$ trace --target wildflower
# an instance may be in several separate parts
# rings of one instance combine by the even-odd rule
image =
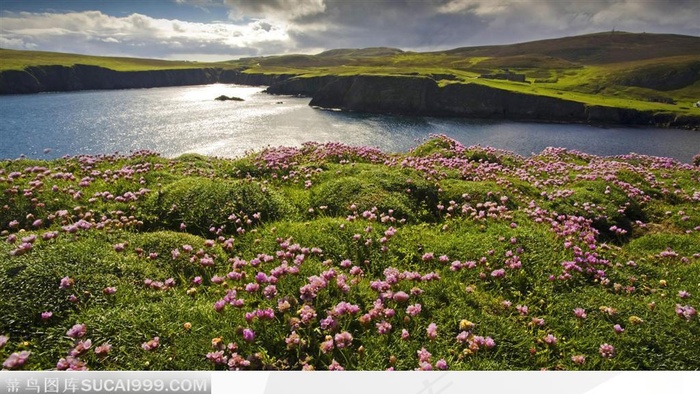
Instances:
[[[72,338],[79,338],[84,336],[86,332],[86,325],[84,324],[76,324],[70,328],[66,333],[66,335]]]
[[[343,371],[344,369],[334,358],[329,366],[328,365],[328,370],[331,371]]]
[[[74,279],[71,278],[67,276],[65,277],[63,277],[60,282],[60,288],[63,289],[68,289],[72,288],[75,282]]]
[[[426,330],[428,338],[432,340],[436,338],[437,336],[437,325],[434,323],[430,323]]]
[[[424,347],[417,351],[418,359],[419,357],[419,362],[429,362],[432,355],[431,355]]]
[[[557,339],[554,335],[550,334],[546,335],[543,340],[547,345],[553,346],[556,345],[557,341]]]
[[[420,314],[422,307],[420,306],[422,305],[417,303],[417,304],[407,306],[406,313],[411,316],[414,317]]]
[[[684,318],[687,320],[691,320],[693,317],[697,315],[697,311],[693,307],[688,305],[682,306],[680,304],[676,304],[675,308],[675,312],[679,317]]]
[[[105,343],[96,347],[94,350],[95,354],[99,357],[105,357],[111,350],[112,346],[109,343]]]
[[[220,350],[218,351],[210,352],[205,355],[206,359],[215,364],[218,365],[226,364],[227,360],[227,358],[224,354],[224,350]]]
[[[114,247],[115,252],[121,252],[125,250],[125,244],[123,243],[119,243],[112,246]]]
[[[498,269],[491,272],[491,276],[495,278],[500,278],[505,277],[505,269]]]
[[[678,292],[678,296],[682,299],[688,298],[692,295],[690,293],[684,290],[682,290]]]
[[[603,358],[612,358],[615,354],[615,349],[612,345],[605,343],[601,345],[600,344],[599,352]]]
[[[218,300],[218,301],[214,303],[214,308],[217,312],[221,312],[224,308],[226,304],[226,301],[222,299],[223,300]]]
[[[402,328],[401,339],[405,341],[405,340],[409,339],[410,335],[408,330]]]
[[[4,335],[0,335],[0,349],[2,349],[7,343],[9,339],[9,337]]]
[[[152,339],[146,342],[142,343],[141,347],[145,350],[147,351],[151,351],[159,347],[159,336],[158,338],[157,336]]]
[[[393,300],[399,303],[403,303],[409,300],[409,295],[406,293],[402,291],[400,291],[393,294]]]
[[[376,323],[377,330],[379,334],[387,334],[391,331],[392,327],[392,325],[388,322],[383,320],[383,321]]]
[[[637,316],[630,316],[628,320],[630,323],[631,324],[641,324],[645,321]]]
[[[585,363],[586,357],[583,355],[575,355],[571,357],[572,362],[573,362],[578,365],[582,365]]]
[[[575,316],[578,318],[583,319],[585,319],[587,316],[585,309],[581,308],[575,308],[573,311]]]
[[[326,335],[328,336],[325,336],[325,341],[323,341],[320,345],[320,350],[325,354],[331,352],[334,348],[334,344],[333,339],[330,335]]]
[[[70,352],[70,356],[77,357],[83,354],[87,351],[92,347],[92,343],[90,339],[88,339],[84,341],[79,341],[75,346]]]
[[[254,331],[248,328],[245,328],[242,333],[244,340],[248,342],[253,342],[255,338],[255,334]]]
[[[440,370],[447,370],[448,368],[448,366],[446,360],[442,359],[440,359],[435,363],[435,367]]]
[[[521,316],[525,316],[529,313],[529,309],[528,306],[522,305],[517,305],[516,308],[518,312]]]
[[[186,330],[190,330],[192,326],[193,325],[189,322],[185,322],[183,325],[184,329]]]
[[[111,295],[115,293],[116,293],[117,290],[116,287],[107,287],[103,289],[103,294],[107,295]]]
[[[16,369],[21,367],[25,364],[31,353],[32,352],[26,351],[22,351],[18,353],[12,353],[2,364],[3,368],[10,369]]]
[[[53,313],[49,311],[46,311],[41,313],[41,319],[45,321],[50,319],[52,317]]]
[[[613,327],[615,332],[618,334],[620,334],[626,330],[619,325],[620,324],[615,324]]]

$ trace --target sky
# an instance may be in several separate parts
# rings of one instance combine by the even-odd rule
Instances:
[[[700,0],[1,0],[0,5],[0,48],[66,52],[94,55],[140,57],[176,60],[211,61],[293,53],[311,54],[334,48],[360,48],[384,46],[416,51],[440,50],[468,46],[505,44],[613,30],[655,33],[668,33],[700,36]]]

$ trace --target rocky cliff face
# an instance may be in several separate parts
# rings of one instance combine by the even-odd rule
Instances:
[[[70,67],[62,66],[52,66],[30,67],[22,71],[13,70],[0,72],[0,94],[15,94],[63,91],[144,88],[208,84],[218,82],[251,85],[271,85],[291,77],[291,75],[279,75],[247,74],[234,70],[224,70],[212,68],[184,69],[122,72],[96,66],[82,65],[75,65]]]
[[[429,116],[449,116],[534,121],[599,124],[616,124],[684,128],[695,129],[700,128],[700,117],[688,115],[682,116],[665,113],[656,113],[631,109],[597,106],[554,97],[532,95],[504,90],[477,84],[451,84],[441,87],[431,78],[411,76],[349,76],[331,78],[326,84],[307,95],[313,95],[310,105],[325,108],[334,108],[351,111]],[[305,86],[316,86],[308,80]],[[267,90],[276,90],[274,85]],[[287,94],[294,93],[286,89]]]

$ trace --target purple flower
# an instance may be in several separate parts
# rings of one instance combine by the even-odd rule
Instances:
[[[543,338],[543,341],[548,345],[552,346],[556,345],[557,341],[557,339],[554,335],[550,334],[549,334]]]
[[[248,342],[253,342],[255,338],[255,334],[253,330],[248,328],[245,328],[242,333],[244,340]]]
[[[696,309],[691,306],[687,305],[681,306],[683,305],[677,304],[676,304],[675,308],[675,312],[679,317],[684,318],[687,320],[691,320],[693,317],[697,315],[697,313]]]
[[[117,289],[116,287],[107,287],[103,289],[103,294],[107,295],[111,295],[115,293],[116,293]]]
[[[442,359],[440,359],[435,363],[435,367],[440,370],[447,370],[448,368],[448,366],[446,360]]]
[[[419,362],[429,362],[431,357],[431,353],[428,352],[425,348],[421,348],[417,353],[419,360]]]
[[[337,334],[336,334],[334,339],[335,339],[336,346],[339,350],[340,349],[352,346],[353,337],[349,332],[345,331],[342,332]]]
[[[9,339],[9,337],[4,335],[0,335],[0,349],[2,349],[7,343]]]
[[[49,311],[46,311],[41,313],[41,319],[45,321],[51,318],[53,314],[53,313]]]
[[[60,282],[60,288],[63,289],[68,289],[73,287],[74,283],[75,283],[73,279],[67,276],[65,277],[63,277]]]
[[[678,292],[678,296],[683,299],[688,298],[692,295],[688,292],[684,290],[682,290]]]
[[[125,246],[124,243],[119,243],[112,246],[114,247],[115,252],[121,252],[125,250]]]
[[[615,349],[612,345],[605,343],[601,345],[600,344],[599,352],[603,358],[612,358],[615,354]]]
[[[505,269],[498,269],[491,272],[491,276],[495,278],[500,278],[505,277]]]
[[[573,362],[578,365],[582,365],[585,363],[586,357],[583,355],[575,355],[571,357],[572,362]]]
[[[221,312],[224,308],[226,304],[226,301],[222,299],[215,302],[214,307],[214,308],[217,312]]]
[[[618,334],[620,334],[626,330],[619,325],[620,324],[615,324],[613,327],[614,331]]]
[[[84,324],[76,324],[70,328],[66,333],[66,335],[72,338],[79,338],[84,336],[86,332],[86,325]]]
[[[159,336],[158,338],[157,336],[152,339],[146,342],[142,343],[141,347],[145,350],[147,351],[151,351],[159,347]]]
[[[4,368],[9,369],[16,369],[21,367],[25,364],[31,353],[31,352],[27,351],[23,351],[18,353],[12,353],[2,364]]]

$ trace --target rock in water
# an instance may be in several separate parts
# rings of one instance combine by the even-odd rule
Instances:
[[[222,95],[215,98],[215,100],[220,101],[244,101],[242,98],[231,96]]]

